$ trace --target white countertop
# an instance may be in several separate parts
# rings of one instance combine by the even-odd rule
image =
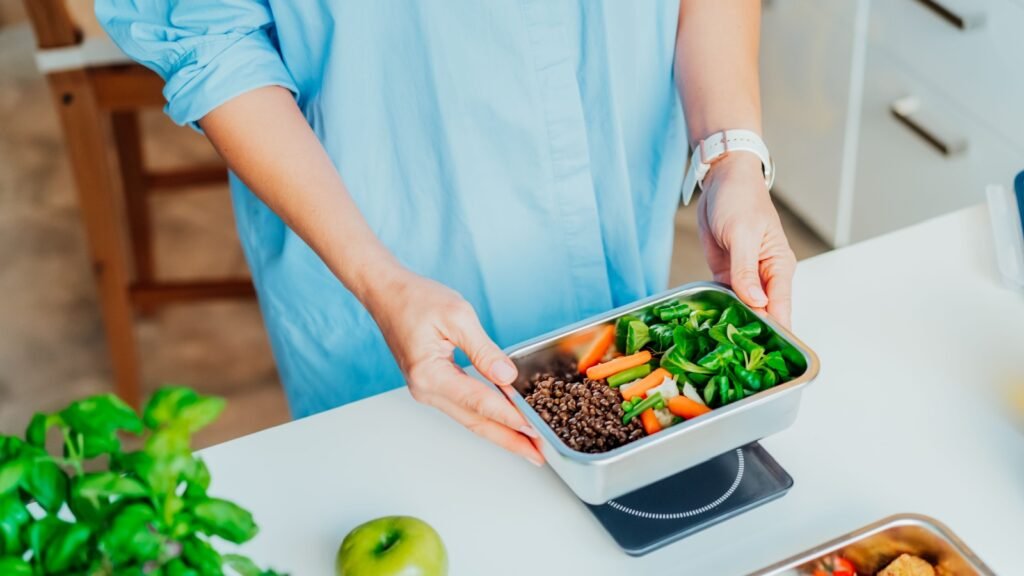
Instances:
[[[259,561],[297,576],[332,574],[338,542],[355,525],[380,515],[401,514],[423,517],[439,531],[449,548],[452,575],[547,574],[744,574],[893,513],[918,512],[944,521],[999,574],[1021,573],[1021,543],[1024,536],[1024,437],[1003,413],[1003,386],[1015,380],[1024,384],[1024,297],[997,284],[986,212],[980,206],[801,263],[796,277],[794,332],[821,355],[821,375],[806,391],[796,425],[762,442],[796,481],[785,497],[638,559],[626,555],[550,469],[537,469],[473,436],[435,411],[416,404],[403,389],[204,450],[214,478],[213,493],[234,499],[253,511],[263,531],[245,549]]]

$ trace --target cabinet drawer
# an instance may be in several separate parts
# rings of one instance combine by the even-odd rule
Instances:
[[[1024,151],[1008,147],[1006,140],[981,123],[966,114],[947,97],[911,75],[903,66],[877,47],[868,46],[853,209],[851,223],[851,238],[856,241],[900,228],[940,214],[983,201],[985,184],[998,183],[1010,184],[1016,171],[1024,166]],[[893,103],[909,96],[918,99],[920,111],[908,117],[916,129],[903,123],[891,110]],[[948,154],[939,150],[940,143],[948,148]]]
[[[851,81],[851,65],[855,32],[853,24],[859,0],[846,0],[823,3],[818,0],[774,0],[765,3],[763,14],[761,60],[762,99],[765,137],[779,170],[773,192],[829,243],[836,242],[836,229]]]
[[[998,133],[1024,147],[1024,77],[1021,71],[1024,66],[1024,7],[1016,0],[877,0],[872,3],[869,31],[869,42],[887,51],[937,90],[946,93],[968,116],[972,116]],[[963,30],[951,21],[961,17],[967,24]],[[950,13],[946,16],[940,15],[942,7]]]

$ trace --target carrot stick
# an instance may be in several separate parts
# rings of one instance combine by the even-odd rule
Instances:
[[[677,396],[667,400],[667,406],[670,412],[677,416],[686,419],[691,419],[711,411],[711,409],[691,399],[684,396]]]
[[[590,368],[598,364],[607,351],[611,346],[615,338],[615,329],[614,325],[607,325],[601,328],[578,361],[578,370],[580,374],[586,374]]]
[[[575,353],[586,344],[589,344],[593,339],[593,333],[586,331],[581,332],[570,335],[558,343],[558,351],[564,353]]]
[[[645,350],[628,356],[622,356],[591,367],[586,370],[586,376],[593,380],[603,379],[627,369],[642,365],[650,361],[652,356],[649,351]],[[612,337],[614,340],[614,328],[612,328]]]
[[[662,427],[653,409],[648,409],[640,414],[641,423],[647,435],[652,435],[662,430]]]
[[[672,378],[672,374],[662,368],[658,368],[639,381],[628,386],[619,387],[624,400],[631,400],[636,397],[642,396],[649,390],[661,384],[665,378]]]

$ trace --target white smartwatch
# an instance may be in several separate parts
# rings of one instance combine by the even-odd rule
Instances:
[[[682,188],[682,200],[684,205],[688,205],[697,186],[703,190],[703,180],[714,162],[730,153],[737,152],[746,152],[755,154],[761,161],[766,185],[771,189],[775,176],[775,168],[767,147],[759,135],[753,131],[738,129],[733,129],[715,133],[702,140],[692,154]]]

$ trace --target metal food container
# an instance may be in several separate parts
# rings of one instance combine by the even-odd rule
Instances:
[[[750,576],[802,576],[812,574],[818,562],[832,555],[839,554],[851,562],[859,574],[868,575],[877,573],[903,553],[920,557],[934,566],[937,574],[945,576],[995,576],[994,572],[943,524],[930,517],[913,514],[900,514],[885,519],[757,572]]]
[[[787,330],[769,318],[761,318],[769,328],[795,347],[806,358],[807,370],[794,379],[717,409],[707,414],[603,453],[592,454],[576,451],[565,444],[524,398],[530,376],[545,369],[563,351],[567,342],[580,340],[621,316],[673,299],[723,308],[729,304],[737,304],[753,314],[728,288],[716,283],[700,282],[682,286],[523,343],[506,351],[519,369],[519,379],[513,386],[512,401],[540,435],[539,446],[548,463],[581,500],[593,504],[600,504],[699,464],[714,457],[787,428],[796,419],[802,389],[818,375],[819,361],[814,353]]]

